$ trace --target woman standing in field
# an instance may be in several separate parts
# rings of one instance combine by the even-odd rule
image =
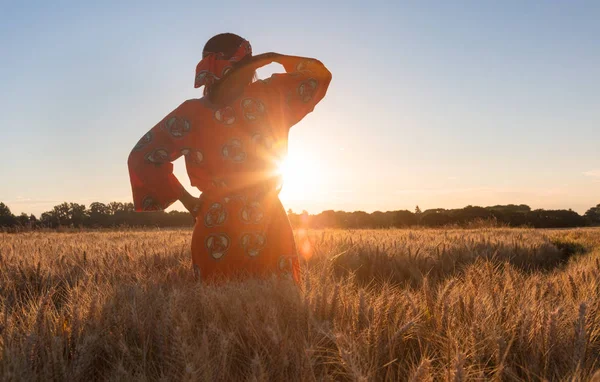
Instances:
[[[299,263],[292,230],[284,209],[278,197],[282,181],[277,167],[286,155],[289,129],[307,115],[325,95],[332,75],[321,62],[314,59],[270,53],[253,56],[249,42],[234,34],[227,33],[214,36],[205,44],[202,59],[196,67],[195,88],[204,87],[204,97],[185,101],[142,137],[129,156],[128,165],[136,211],[161,211],[179,199],[196,219],[192,241],[192,260],[196,275],[204,279],[242,275],[260,276],[274,273],[291,276],[299,282]],[[172,172],[172,162],[183,155],[191,184],[202,192],[200,199],[193,197],[184,189]],[[273,62],[281,64],[287,73],[273,75],[265,80],[254,81],[255,70]]]

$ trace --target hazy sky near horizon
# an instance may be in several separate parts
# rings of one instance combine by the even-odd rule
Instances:
[[[334,74],[328,95],[313,113],[290,131],[290,167],[306,169],[288,178],[281,197],[286,208],[319,212],[326,209],[375,210],[454,208],[467,205],[528,204],[534,208],[572,208],[581,213],[600,202],[600,1],[495,2],[461,1],[349,1],[255,2],[151,1],[26,1],[0,2],[0,134],[4,159],[0,165],[0,199],[14,212],[40,213],[63,201],[84,203],[132,200],[126,161],[132,147],[142,135],[185,99],[201,97],[201,91],[193,88],[194,70],[206,40],[216,33],[231,31],[249,39],[256,53],[271,51],[319,58]],[[189,188],[189,182],[181,163],[176,163],[176,175]]]

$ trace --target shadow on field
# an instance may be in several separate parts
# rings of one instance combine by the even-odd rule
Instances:
[[[548,237],[533,233],[515,235],[509,240],[503,237],[491,237],[483,235],[451,238],[434,246],[420,245],[424,238],[417,238],[414,243],[407,242],[390,245],[380,244],[373,246],[363,244],[359,245],[348,243],[342,252],[334,256],[316,256],[308,261],[308,266],[318,269],[329,268],[336,279],[346,279],[350,277],[361,286],[375,286],[387,283],[401,287],[420,288],[425,280],[432,285],[463,273],[465,269],[477,262],[487,261],[497,266],[509,264],[518,270],[530,274],[536,272],[546,273],[551,272],[565,265],[572,256],[586,254],[591,249],[572,239],[561,237]]]
[[[570,240],[558,238],[555,238],[550,241],[562,252],[564,262],[568,261],[572,256],[576,255],[580,255],[588,253],[591,249],[581,243]]]

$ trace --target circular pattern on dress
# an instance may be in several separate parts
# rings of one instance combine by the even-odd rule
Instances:
[[[158,203],[154,198],[150,196],[147,196],[143,199],[142,204],[142,210],[145,211],[157,211],[162,210],[162,209]]]
[[[255,145],[259,146],[259,145],[267,149],[267,150],[271,150],[274,144],[274,138],[270,136],[266,136],[260,133],[256,133],[252,135],[252,140]]]
[[[226,181],[224,179],[216,178],[214,179],[213,179],[211,183],[216,188],[225,188],[228,186]]]
[[[305,81],[304,81],[299,85],[298,90],[298,94],[303,103],[307,103],[311,101],[316,91],[317,85],[318,87],[318,83],[315,79],[311,78]]]
[[[294,256],[280,256],[278,262],[278,266],[280,271],[285,274],[291,274],[293,269],[292,257],[296,257]]]
[[[136,144],[133,149],[134,151],[138,151],[147,146],[152,140],[153,136],[151,131],[149,132],[147,132]]]
[[[187,119],[175,116],[172,116],[166,120],[165,124],[165,128],[170,134],[172,136],[176,138],[182,138],[190,132],[191,128],[190,122]]]
[[[184,148],[180,150],[181,155],[185,156],[186,160],[186,164],[200,165],[203,161],[204,160],[204,156],[202,152],[201,151],[197,149],[188,148]]]
[[[250,54],[252,54],[252,49],[251,45],[249,41],[243,41],[241,45],[242,48],[243,46],[244,52],[244,56]]]
[[[223,77],[230,73],[233,68],[232,66],[227,66],[223,69],[221,77]]]
[[[256,201],[243,205],[240,213],[241,219],[245,224],[257,224],[264,218],[264,213],[260,203]]]
[[[195,81],[195,87],[199,87],[203,85],[207,87],[209,87],[215,83],[217,79],[215,75],[211,72],[207,70],[204,70],[199,72],[196,76]]]
[[[221,203],[214,203],[207,212],[205,216],[205,225],[208,227],[212,227],[222,225],[225,221],[227,217],[227,211]]]
[[[148,162],[158,165],[163,164],[170,161],[169,159],[169,155],[166,149],[159,148],[150,152],[145,155],[145,160]]]
[[[226,253],[230,246],[230,240],[228,236],[223,233],[218,234],[212,234],[207,237],[205,243],[209,254],[213,259],[218,260],[222,258]]]
[[[266,238],[264,234],[260,233],[247,233],[242,236],[241,243],[244,250],[247,255],[251,257],[255,257],[259,255],[261,250],[263,249],[266,243]]]
[[[301,72],[301,71],[310,70],[309,67],[316,61],[312,60],[303,60],[296,65],[296,71]]]
[[[249,98],[241,100],[242,112],[246,120],[251,122],[256,121],[263,116],[266,110],[265,106],[263,102],[257,99]]]
[[[192,154],[192,162],[196,165],[198,165],[202,163],[204,159],[204,156],[200,150],[194,150]]]
[[[222,154],[225,159],[233,160],[231,161],[235,162],[243,162],[246,158],[246,154],[243,149],[243,145],[241,140],[237,139],[231,139],[227,144],[223,146],[222,150]]]
[[[201,279],[201,272],[199,266],[197,264],[193,264],[193,270],[194,278],[198,281],[202,280]]]
[[[214,115],[215,119],[219,122],[225,125],[231,125],[236,122],[235,112],[233,108],[229,106],[227,106],[216,111]]]

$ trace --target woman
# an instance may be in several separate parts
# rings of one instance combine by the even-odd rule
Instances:
[[[192,259],[196,275],[204,280],[241,275],[260,276],[270,274],[288,275],[299,282],[299,264],[292,230],[278,195],[281,185],[281,176],[277,172],[278,165],[286,154],[289,129],[307,115],[325,95],[332,75],[319,60],[271,53],[253,56],[249,42],[234,34],[227,33],[214,36],[205,44],[202,61],[196,67],[195,88],[204,87],[204,98],[185,101],[141,138],[129,156],[128,164],[136,211],[161,211],[179,199],[196,219],[192,241]],[[183,155],[191,184],[202,191],[201,198],[194,198],[185,190],[173,174],[172,162]],[[254,81],[256,69],[273,62],[281,64],[287,73],[275,74],[266,80]]]

